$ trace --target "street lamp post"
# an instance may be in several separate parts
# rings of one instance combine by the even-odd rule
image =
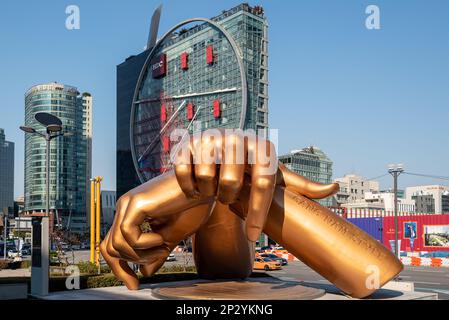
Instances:
[[[4,209],[3,214],[4,222],[3,226],[4,232],[4,260],[6,260],[7,256],[7,223],[8,219],[6,211]]]
[[[62,136],[71,136],[73,133],[62,133],[62,121],[57,117],[48,113],[41,112],[35,114],[35,119],[46,128],[45,133],[40,132],[33,128],[21,125],[20,129],[26,133],[36,135],[45,139],[46,143],[46,213],[37,219],[34,219],[32,224],[33,226],[32,267],[31,294],[35,296],[43,296],[48,295],[49,265],[49,226],[50,204],[50,144],[52,139]]]
[[[402,164],[399,164],[395,165],[389,165],[388,171],[393,177],[394,184],[393,188],[394,196],[394,216],[395,238],[395,253],[396,257],[400,258],[398,244],[398,199],[397,195],[398,191],[398,183],[397,185],[399,175],[404,171],[403,166]]]

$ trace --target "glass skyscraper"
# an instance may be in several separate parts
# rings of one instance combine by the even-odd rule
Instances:
[[[8,212],[12,213],[14,206],[14,143],[5,140],[5,134],[4,129],[0,129],[0,213],[5,209],[3,208],[8,208]]]
[[[62,121],[64,132],[72,132],[73,136],[59,137],[51,141],[50,158],[50,211],[54,212],[56,217],[63,227],[77,233],[83,233],[87,231],[87,221],[86,216],[88,211],[89,191],[89,180],[91,176],[92,141],[92,96],[88,93],[81,93],[74,87],[57,83],[50,83],[37,85],[28,90],[25,95],[25,125],[44,132],[45,128],[35,120],[34,115],[38,112],[47,112],[59,117]],[[25,134],[25,213],[41,212],[45,210],[46,200],[45,195],[46,173],[46,141],[37,135]]]
[[[130,139],[130,115],[134,92],[140,72],[150,51],[146,50],[138,55],[129,57],[124,62],[117,66],[116,116],[116,185],[117,199],[126,192],[140,184],[138,176],[134,168],[131,152]]]
[[[263,134],[267,136],[268,122],[268,60],[267,41],[268,25],[261,7],[251,7],[246,4],[241,4],[231,9],[223,12],[210,20],[216,22],[227,31],[236,43],[242,60],[246,77],[247,103],[243,127],[247,129],[262,130]],[[150,50],[147,50],[139,55],[128,59],[117,67],[117,199],[123,194],[141,183],[136,175],[130,150],[130,122],[136,119],[130,119],[134,91],[138,77]],[[197,81],[189,80],[188,75],[194,76],[200,65],[195,63],[207,59],[192,52],[217,41],[217,33],[212,32],[207,24],[199,24],[187,30],[181,29],[178,37],[173,37],[168,40],[165,47],[170,51],[168,57],[175,57],[182,69],[182,51],[191,52],[189,59],[189,72],[184,73],[187,78],[176,78],[177,72],[171,69],[169,60],[166,81],[171,83],[171,91],[184,90],[186,85],[200,83]],[[224,125],[223,119],[209,119],[212,115],[204,114],[201,118],[201,130]],[[224,68],[217,68],[214,72],[214,81],[237,75]],[[214,82],[206,80],[201,82],[201,90],[206,91],[214,90]],[[224,56],[225,52],[218,51],[224,46],[217,45],[213,54],[219,57]],[[233,122],[236,128],[239,124],[235,121],[226,125],[226,127],[232,127]],[[146,73],[151,73],[152,64],[149,64]],[[156,111],[160,111],[159,104]],[[143,136],[142,141],[146,141]]]
[[[248,4],[244,3],[221,13],[210,20],[218,23],[231,34],[241,51],[246,74],[248,101],[244,129],[254,129],[258,132],[263,131],[266,138],[268,134],[268,24],[263,8],[259,6],[251,7]],[[202,29],[198,27],[198,32]],[[191,30],[194,34],[195,29]]]
[[[333,163],[323,151],[316,147],[312,146],[298,150],[294,150],[289,154],[283,155],[279,157],[279,161],[285,164],[287,168],[299,174],[312,181],[324,184],[332,183],[332,174],[333,172],[332,167]],[[324,206],[331,206],[332,202],[332,198],[328,198],[317,201]]]

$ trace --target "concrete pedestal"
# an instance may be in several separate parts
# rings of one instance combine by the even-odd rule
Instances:
[[[148,300],[171,299],[216,299],[220,300],[233,299],[254,299],[261,300],[263,295],[264,299],[295,300],[311,299],[322,300],[352,300],[353,298],[347,296],[334,286],[321,283],[294,281],[284,281],[273,278],[265,278],[261,279],[252,279],[244,281],[226,281],[221,283],[225,287],[220,289],[220,282],[213,286],[212,281],[199,280],[172,282],[142,285],[140,290],[132,291],[123,286],[69,291],[51,293],[44,299],[55,300]],[[384,289],[380,289],[366,299],[381,300],[436,300],[438,294]],[[280,290],[277,295],[272,295],[275,290]],[[241,291],[244,286],[248,286],[245,291]]]

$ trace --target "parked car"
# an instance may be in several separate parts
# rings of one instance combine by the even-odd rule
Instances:
[[[420,257],[425,258],[449,258],[449,251],[432,251],[434,252],[429,252],[421,255]]]
[[[166,261],[176,261],[176,257],[175,257],[174,253],[170,253],[168,257],[167,256]]]
[[[82,250],[89,249],[90,249],[90,244],[88,243],[81,243],[81,248]]]
[[[265,254],[260,254],[260,257],[268,258],[278,262],[283,266],[288,264],[288,263],[287,259],[279,257],[274,254],[273,254],[263,253]]]
[[[262,257],[256,257],[254,261],[253,268],[253,269],[258,270],[263,270],[267,271],[272,270],[278,270],[282,268],[280,263],[271,259]]]
[[[21,251],[21,255],[23,256],[27,255],[31,255],[31,249],[29,248],[22,248]]]
[[[20,252],[16,249],[12,249],[7,252],[8,258],[13,258],[20,257]]]

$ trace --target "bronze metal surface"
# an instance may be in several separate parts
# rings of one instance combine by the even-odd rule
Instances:
[[[161,298],[170,299],[208,300],[311,300],[321,297],[325,294],[325,290],[302,286],[297,283],[282,282],[282,281],[275,282],[253,281],[224,281],[218,280],[213,282],[204,282],[180,286],[166,286],[158,288],[152,290],[153,295]]]
[[[388,249],[364,232],[311,199],[325,198],[337,192],[338,184],[321,185],[294,173],[281,164],[271,173],[266,170],[273,163],[278,164],[273,146],[269,141],[233,135],[219,138],[193,137],[187,142],[188,152],[179,157],[175,169],[149,181],[130,191],[119,199],[113,225],[101,245],[102,254],[114,273],[130,289],[138,289],[139,285],[137,277],[126,262],[131,261],[141,265],[141,271],[146,277],[157,271],[177,244],[192,235],[195,265],[201,277],[211,279],[245,278],[251,273],[254,257],[254,244],[262,231],[347,294],[359,298],[368,296],[400,272],[404,266]],[[223,159],[235,149],[243,148],[245,162],[218,164],[217,160]],[[269,164],[262,164],[258,156],[258,151],[262,144],[268,152]],[[142,232],[141,225],[147,221],[152,232]],[[191,163],[190,159],[199,157],[211,160]],[[248,159],[256,160],[252,164]]]

